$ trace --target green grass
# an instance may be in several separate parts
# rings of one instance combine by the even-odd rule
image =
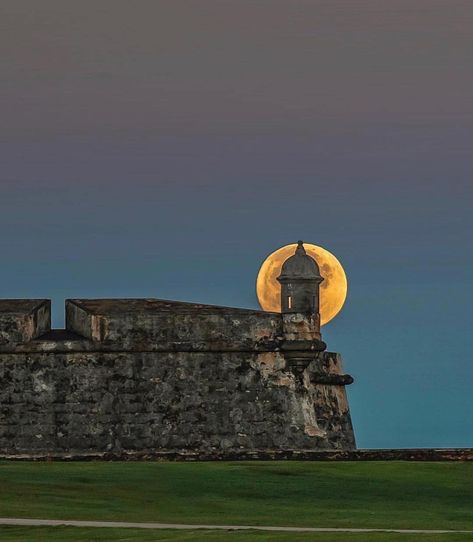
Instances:
[[[5,542],[152,542],[279,542],[467,542],[472,540],[471,535],[452,534],[438,535],[375,533],[370,534],[330,533],[279,533],[220,531],[149,531],[137,529],[80,528],[66,527],[36,527],[0,527],[0,541]]]
[[[137,463],[101,462],[58,463],[1,462],[0,467],[0,516],[60,519],[86,519],[126,521],[151,521],[175,523],[266,525],[326,527],[420,528],[430,529],[473,529],[473,463],[375,462],[244,462],[222,463],[168,463],[146,462]],[[294,534],[283,535],[290,538],[278,538],[276,534],[256,534],[254,540],[299,540]],[[251,540],[250,534],[228,534],[229,540]],[[154,533],[138,540],[166,540],[165,535]],[[301,540],[340,540],[316,535]],[[202,533],[189,534],[189,540],[198,540]],[[168,534],[168,540],[184,540],[182,532],[177,539]],[[356,540],[371,540],[366,534]],[[101,540],[98,533],[92,540]],[[352,540],[344,533],[343,540]],[[133,537],[127,529],[126,536]]]

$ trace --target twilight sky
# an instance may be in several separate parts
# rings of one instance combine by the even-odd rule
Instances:
[[[0,297],[44,297],[53,299],[55,326],[63,326],[63,300],[67,297],[157,297],[257,308],[253,284],[259,265],[269,252],[300,238],[327,248],[341,260],[349,279],[349,296],[343,312],[322,330],[329,349],[342,352],[346,369],[357,381],[348,389],[359,447],[473,446],[473,242],[473,2],[469,0],[137,0],[1,0],[0,9]]]

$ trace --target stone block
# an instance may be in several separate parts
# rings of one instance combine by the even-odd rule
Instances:
[[[4,299],[0,301],[0,346],[27,343],[34,339],[39,337],[47,332],[51,329],[51,304],[49,300],[10,300]]]

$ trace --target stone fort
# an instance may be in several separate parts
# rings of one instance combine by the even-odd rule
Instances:
[[[320,334],[319,286],[322,279],[316,261],[307,254],[300,241],[296,251],[284,264],[278,279],[281,285],[281,313],[152,299],[71,299],[66,301],[66,324],[63,330],[51,329],[51,304],[49,300],[0,300],[0,455],[5,456],[51,456],[149,453],[159,455],[192,453],[218,457],[286,450],[348,450],[356,448],[345,387],[354,380],[343,372],[340,354],[328,352]]]

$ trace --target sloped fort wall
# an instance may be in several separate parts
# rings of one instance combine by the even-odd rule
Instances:
[[[344,373],[339,355],[323,351],[320,340],[311,330],[310,317],[154,300],[73,300],[66,303],[66,330],[50,330],[50,305],[48,301],[24,301],[0,301],[0,453],[4,455],[157,451],[172,452],[189,450],[207,452],[297,449],[351,450],[355,445],[345,388],[353,379]]]

